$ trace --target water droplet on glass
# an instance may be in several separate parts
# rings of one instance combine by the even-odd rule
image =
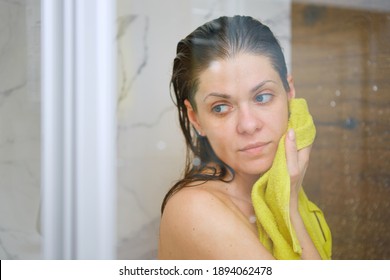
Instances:
[[[372,90],[375,92],[379,91],[378,90],[378,86],[377,85],[373,85]]]
[[[159,141],[157,144],[157,149],[160,150],[165,150],[166,148],[166,143],[163,141]]]
[[[345,121],[343,126],[348,129],[353,129],[357,127],[358,123],[356,119],[352,118],[347,118]]]
[[[256,222],[256,216],[255,215],[251,215],[249,218],[250,223],[252,223],[252,224]]]
[[[199,166],[201,163],[201,161],[199,157],[195,157],[193,160],[193,162],[192,162],[194,166]]]

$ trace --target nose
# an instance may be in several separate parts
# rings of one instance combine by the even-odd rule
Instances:
[[[237,130],[239,134],[252,134],[261,129],[261,128],[263,124],[260,117],[256,111],[252,108],[249,107],[251,106],[247,106],[239,108],[238,112],[237,125]]]

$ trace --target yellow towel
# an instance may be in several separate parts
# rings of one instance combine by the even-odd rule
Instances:
[[[277,259],[300,259],[302,251],[295,232],[291,224],[289,211],[290,189],[290,179],[287,167],[285,148],[285,134],[280,140],[273,164],[266,173],[262,175],[254,185],[252,191],[252,200],[257,220],[257,225],[260,241],[273,255]],[[332,242],[330,230],[325,220],[322,212],[316,205],[309,201],[302,187],[299,194],[299,211],[308,232],[322,259],[330,259]],[[295,130],[297,146],[298,150],[311,145],[314,141],[316,130],[305,100],[301,98],[297,99],[292,99],[289,103],[290,114],[288,127]]]

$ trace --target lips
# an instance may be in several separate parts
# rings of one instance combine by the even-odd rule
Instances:
[[[256,154],[261,153],[264,149],[270,142],[256,142],[243,147],[244,148],[239,149],[240,153],[241,152],[252,154]]]

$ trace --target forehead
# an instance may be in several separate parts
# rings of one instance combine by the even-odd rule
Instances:
[[[281,82],[278,74],[272,65],[269,58],[261,55],[245,54],[239,54],[232,58],[217,60],[212,61],[206,69],[199,75],[199,84],[198,93],[202,94],[206,94],[213,91],[222,92],[232,92],[237,91],[238,88],[245,91],[264,80],[272,80],[278,83]]]

